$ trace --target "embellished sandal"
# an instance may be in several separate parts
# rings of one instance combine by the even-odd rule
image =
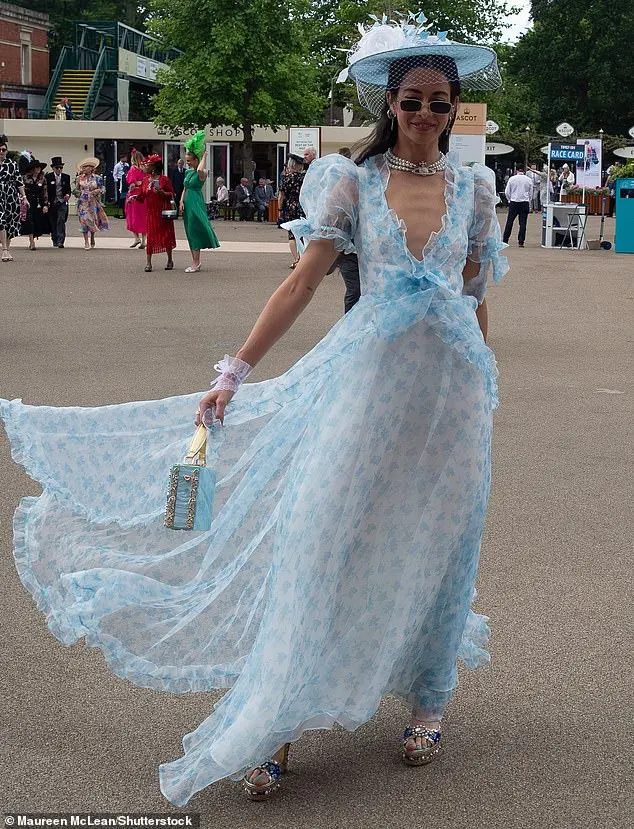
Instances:
[[[245,794],[250,800],[259,801],[269,799],[280,787],[281,776],[287,772],[288,766],[288,757],[290,744],[286,743],[283,748],[283,756],[279,762],[268,760],[260,765],[249,770],[243,779],[243,787]],[[262,785],[255,784],[250,781],[247,775],[255,771],[264,772],[268,777],[268,781]]]
[[[407,728],[403,735],[401,754],[401,758],[406,765],[415,766],[423,765],[431,762],[438,757],[441,747],[441,730],[431,729],[423,725],[415,725]],[[408,745],[413,739],[415,747],[417,739],[421,740],[423,746],[408,749]]]
[[[2,251],[2,255],[1,259],[4,263],[5,262],[13,261],[13,258],[9,251],[9,250],[6,249]]]
[[[145,272],[152,272],[152,266],[150,265],[146,265],[144,269]]]

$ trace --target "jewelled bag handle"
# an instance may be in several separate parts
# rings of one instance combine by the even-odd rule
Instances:
[[[206,465],[206,455],[208,431],[206,425],[200,424],[195,432],[185,457],[183,463],[204,466]]]

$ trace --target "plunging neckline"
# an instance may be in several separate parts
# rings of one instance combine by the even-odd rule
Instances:
[[[423,265],[433,245],[446,230],[449,216],[450,205],[448,172],[450,168],[449,163],[443,173],[444,181],[443,194],[445,209],[442,215],[440,229],[431,232],[427,241],[421,250],[421,260],[409,248],[407,237],[407,226],[404,219],[400,218],[394,208],[390,207],[387,198],[387,192],[391,175],[391,171],[383,154],[380,163],[386,168],[382,171],[377,163],[376,168],[379,175],[383,202],[393,224],[398,231],[404,247],[407,254],[416,266]]]

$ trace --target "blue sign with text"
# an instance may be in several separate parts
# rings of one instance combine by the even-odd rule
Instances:
[[[584,148],[582,145],[572,144],[552,144],[550,158],[569,161],[584,161]]]

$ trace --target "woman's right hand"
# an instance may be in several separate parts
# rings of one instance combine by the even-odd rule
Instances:
[[[212,390],[203,396],[199,404],[199,408],[195,420],[196,425],[201,425],[203,413],[210,408],[215,409],[215,418],[224,424],[224,416],[226,407],[233,397],[235,393],[228,390]]]

